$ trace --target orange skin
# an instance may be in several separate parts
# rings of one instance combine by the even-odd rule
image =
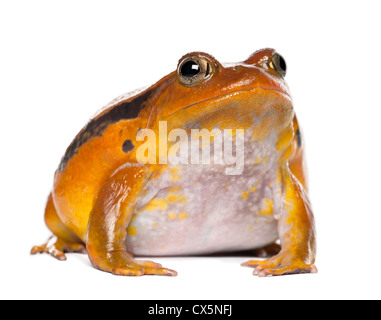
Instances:
[[[55,174],[53,189],[48,201],[45,213],[45,222],[57,239],[32,249],[32,254],[46,252],[61,260],[66,260],[64,252],[87,252],[94,267],[117,275],[136,276],[149,274],[173,276],[177,273],[151,261],[138,261],[133,258],[134,252],[128,252],[126,244],[127,235],[136,214],[136,206],[148,181],[155,179],[168,169],[167,164],[139,164],[135,152],[143,142],[136,141],[137,132],[141,129],[148,128],[158,133],[158,121],[167,121],[169,130],[176,128],[184,128],[196,122],[202,123],[202,127],[211,130],[217,122],[220,128],[252,128],[253,124],[248,112],[255,112],[255,116],[263,116],[264,120],[257,124],[253,132],[253,141],[261,143],[267,139],[272,131],[277,133],[278,141],[274,147],[279,155],[277,163],[278,181],[283,198],[285,212],[277,218],[281,252],[266,260],[251,260],[242,265],[255,268],[255,274],[261,276],[316,272],[315,261],[315,231],[312,211],[308,200],[306,175],[303,157],[303,143],[287,85],[270,63],[275,53],[274,49],[264,49],[256,52],[243,62],[233,65],[224,66],[211,56],[204,53],[193,53],[186,56],[197,56],[207,60],[212,66],[211,76],[197,85],[188,88],[179,82],[177,71],[171,73],[149,88],[142,92],[114,103],[93,118],[94,123],[99,120],[98,124],[108,119],[101,129],[87,126],[79,133]],[[117,107],[127,103],[132,113],[119,118]],[[237,119],[229,114],[231,105],[238,105],[243,115]],[[132,142],[132,147],[121,148],[128,139]]]

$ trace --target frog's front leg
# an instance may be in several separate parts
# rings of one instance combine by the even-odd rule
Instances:
[[[127,252],[125,242],[127,234],[127,229],[133,215],[134,209],[141,190],[146,178],[148,169],[146,167],[138,165],[129,165],[120,169],[109,178],[101,189],[96,201],[89,220],[87,235],[87,248],[91,262],[98,269],[118,275],[130,276],[153,275],[161,275],[174,276],[178,274],[175,271],[163,268],[158,264],[148,261],[139,262],[133,259],[132,255]]]
[[[313,215],[306,191],[303,186],[289,170],[285,169],[283,176],[284,177],[285,189],[284,210],[281,215],[279,220],[278,231],[281,243],[281,250],[278,254],[271,258],[266,260],[251,260],[241,265],[255,268],[254,273],[259,276],[264,276],[271,275],[275,276],[280,275],[302,273],[316,273],[317,269],[314,264],[316,251],[315,232]]]

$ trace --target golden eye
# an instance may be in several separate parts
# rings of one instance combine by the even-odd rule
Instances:
[[[187,57],[179,63],[178,70],[177,69],[179,82],[184,86],[188,87],[192,87],[197,85],[208,79],[211,75],[213,70],[211,64],[205,59],[201,57],[195,56],[190,56],[192,57]]]
[[[286,63],[284,59],[280,54],[276,53],[274,53],[270,62],[269,63],[270,68],[274,69],[277,73],[277,74],[283,78],[285,77],[286,73],[287,67]]]

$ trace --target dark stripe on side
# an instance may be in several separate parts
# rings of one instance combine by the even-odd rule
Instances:
[[[301,133],[299,129],[298,128],[295,132],[295,133],[297,140],[297,144],[300,149],[302,145],[302,140]]]
[[[158,90],[153,88],[138,96],[134,99],[130,101],[121,103],[113,107],[105,114],[95,119],[92,119],[77,136],[68,148],[59,165],[58,172],[61,173],[65,168],[67,163],[79,150],[86,142],[95,137],[101,137],[102,135],[109,126],[122,120],[137,118],[142,109],[145,107],[145,102]]]

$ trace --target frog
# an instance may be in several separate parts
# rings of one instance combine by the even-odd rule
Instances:
[[[45,244],[32,247],[31,254],[47,253],[59,260],[66,260],[65,253],[76,252],[88,254],[90,262],[96,269],[116,275],[125,276],[157,275],[176,276],[178,273],[144,257],[187,256],[248,251],[252,253],[253,259],[243,262],[242,266],[252,268],[253,274],[260,277],[317,272],[315,264],[316,250],[316,235],[314,217],[308,193],[308,180],[304,152],[304,139],[294,110],[292,97],[285,79],[287,68],[285,60],[275,49],[265,48],[254,52],[246,60],[236,63],[222,63],[210,54],[202,52],[191,52],[180,58],[176,69],[150,87],[120,96],[98,111],[77,135],[67,149],[54,175],[53,187],[46,204],[44,223],[53,234]],[[219,148],[211,145],[218,140],[217,132],[223,132],[231,143],[231,151],[242,158],[242,168],[231,175],[226,172],[233,164],[222,161],[190,163],[186,161],[175,161],[180,149],[186,154],[213,149],[215,155]],[[187,143],[195,130],[207,130],[216,134],[202,142],[198,149],[191,149]],[[187,135],[188,139],[160,139],[161,124],[165,124],[166,133],[179,130]],[[157,136],[148,144],[149,133]],[[157,145],[165,145],[161,150],[154,152]]]

